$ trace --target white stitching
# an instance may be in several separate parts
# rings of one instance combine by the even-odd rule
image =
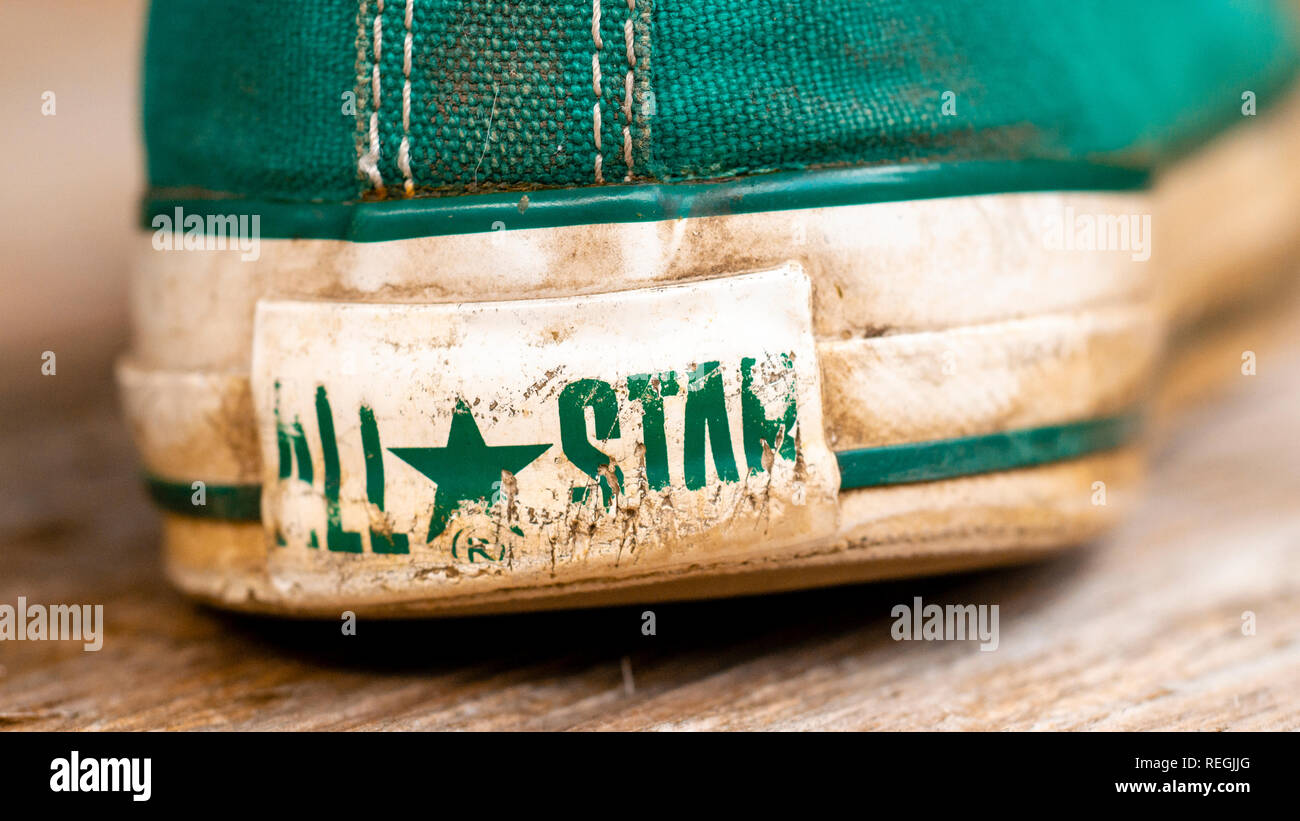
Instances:
[[[627,60],[630,67],[635,65],[635,57],[633,45],[634,38],[633,31],[633,16],[635,12],[635,0],[628,0],[629,18],[625,23],[624,30]]]
[[[622,110],[624,115],[623,138],[623,153],[627,171],[624,178],[625,183],[630,181],[632,177],[633,163],[631,130],[632,114],[632,103],[634,80],[633,72],[635,65],[633,18],[636,10],[635,0],[627,0],[629,16],[624,26],[624,30],[628,68],[625,78],[624,98]]]
[[[368,175],[373,186],[381,196],[386,196],[386,190],[379,167],[380,148],[379,129],[379,110],[381,103],[380,66],[382,39],[382,16],[384,9],[384,0],[378,0],[378,9],[374,20],[373,29],[372,104],[369,128],[370,149],[360,163],[363,171]]]
[[[407,197],[414,196],[414,186],[410,163],[410,141],[411,73],[413,38],[413,0],[406,0],[404,24],[405,30],[403,49],[403,71],[404,79],[402,99],[402,118],[403,134],[399,148],[398,165],[404,177],[404,190]]]
[[[592,86],[596,99],[593,109],[593,129],[596,152],[594,162],[594,175],[596,183],[603,183],[604,179],[602,174],[603,158],[601,152],[601,117],[600,113],[601,79],[599,60],[599,51],[604,47],[599,30],[601,11],[600,0],[593,0],[592,23],[591,31],[595,50],[592,57]]]

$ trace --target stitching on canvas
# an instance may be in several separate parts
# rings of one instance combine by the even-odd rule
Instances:
[[[601,116],[600,112],[601,80],[599,61],[599,52],[603,46],[599,30],[601,11],[600,0],[593,0],[592,21],[591,31],[595,51],[592,56],[592,86],[596,99],[593,109],[593,130],[596,152],[594,162],[594,175],[596,183],[604,183],[602,170],[603,160],[601,149]]]
[[[624,121],[623,130],[623,155],[626,166],[625,182],[632,180],[633,160],[631,126],[632,120],[632,102],[634,82],[634,71],[636,60],[634,49],[634,37],[633,20],[636,11],[635,0],[627,0],[629,15],[625,23],[624,30],[628,70],[625,76],[623,105],[622,109]]]
[[[356,146],[358,176],[369,179],[366,165],[368,150],[366,143],[367,136],[365,124],[369,103],[364,94],[367,44],[368,40],[365,35],[365,24],[368,12],[368,0],[359,0],[356,22],[357,29],[356,44],[356,55],[357,85],[355,89],[357,105],[355,113],[357,133]]]
[[[370,147],[368,152],[362,161],[362,170],[368,175],[375,190],[382,196],[386,196],[386,190],[379,167],[380,149],[379,124],[379,110],[381,106],[381,90],[380,67],[382,44],[382,17],[384,10],[384,0],[378,0],[377,9],[373,25],[372,97],[369,130]]]
[[[404,191],[407,198],[414,195],[414,184],[410,164],[410,140],[411,74],[413,39],[413,8],[414,0],[406,0],[404,23],[405,31],[403,49],[403,73],[404,79],[402,95],[402,120],[403,134],[399,148],[398,165],[404,177]]]

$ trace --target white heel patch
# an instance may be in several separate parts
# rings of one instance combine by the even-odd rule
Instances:
[[[699,561],[772,557],[836,531],[839,476],[823,432],[820,375],[812,333],[810,281],[796,266],[766,272],[672,286],[573,298],[451,304],[386,304],[264,300],[257,307],[252,380],[263,460],[263,512],[273,581],[287,592],[328,597],[458,594],[655,573]]]

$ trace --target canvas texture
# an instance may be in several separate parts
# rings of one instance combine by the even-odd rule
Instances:
[[[1025,0],[611,0],[563,3],[489,0],[193,0],[153,4],[144,67],[144,118],[152,196],[228,197],[295,202],[344,202],[505,190],[699,180],[821,167],[963,160],[1074,160],[1145,168],[1157,166],[1242,117],[1243,93],[1251,91],[1261,112],[1278,97],[1297,67],[1297,40],[1288,5],[1260,0],[1095,0],[1089,3]]]

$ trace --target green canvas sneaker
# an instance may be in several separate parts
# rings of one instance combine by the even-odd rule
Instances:
[[[1168,293],[1152,175],[1282,97],[1298,65],[1291,7],[1274,3],[829,0],[605,0],[567,4],[473,0],[329,0],[269,3],[155,3],[143,74],[149,178],[133,292],[135,344],[118,369],[125,404],[164,523],[169,575],[185,592],[226,607],[291,614],[480,612],[732,594],[969,568],[1041,555],[1099,534],[1131,503],[1142,466],[1138,434],[1170,327],[1182,317]]]

